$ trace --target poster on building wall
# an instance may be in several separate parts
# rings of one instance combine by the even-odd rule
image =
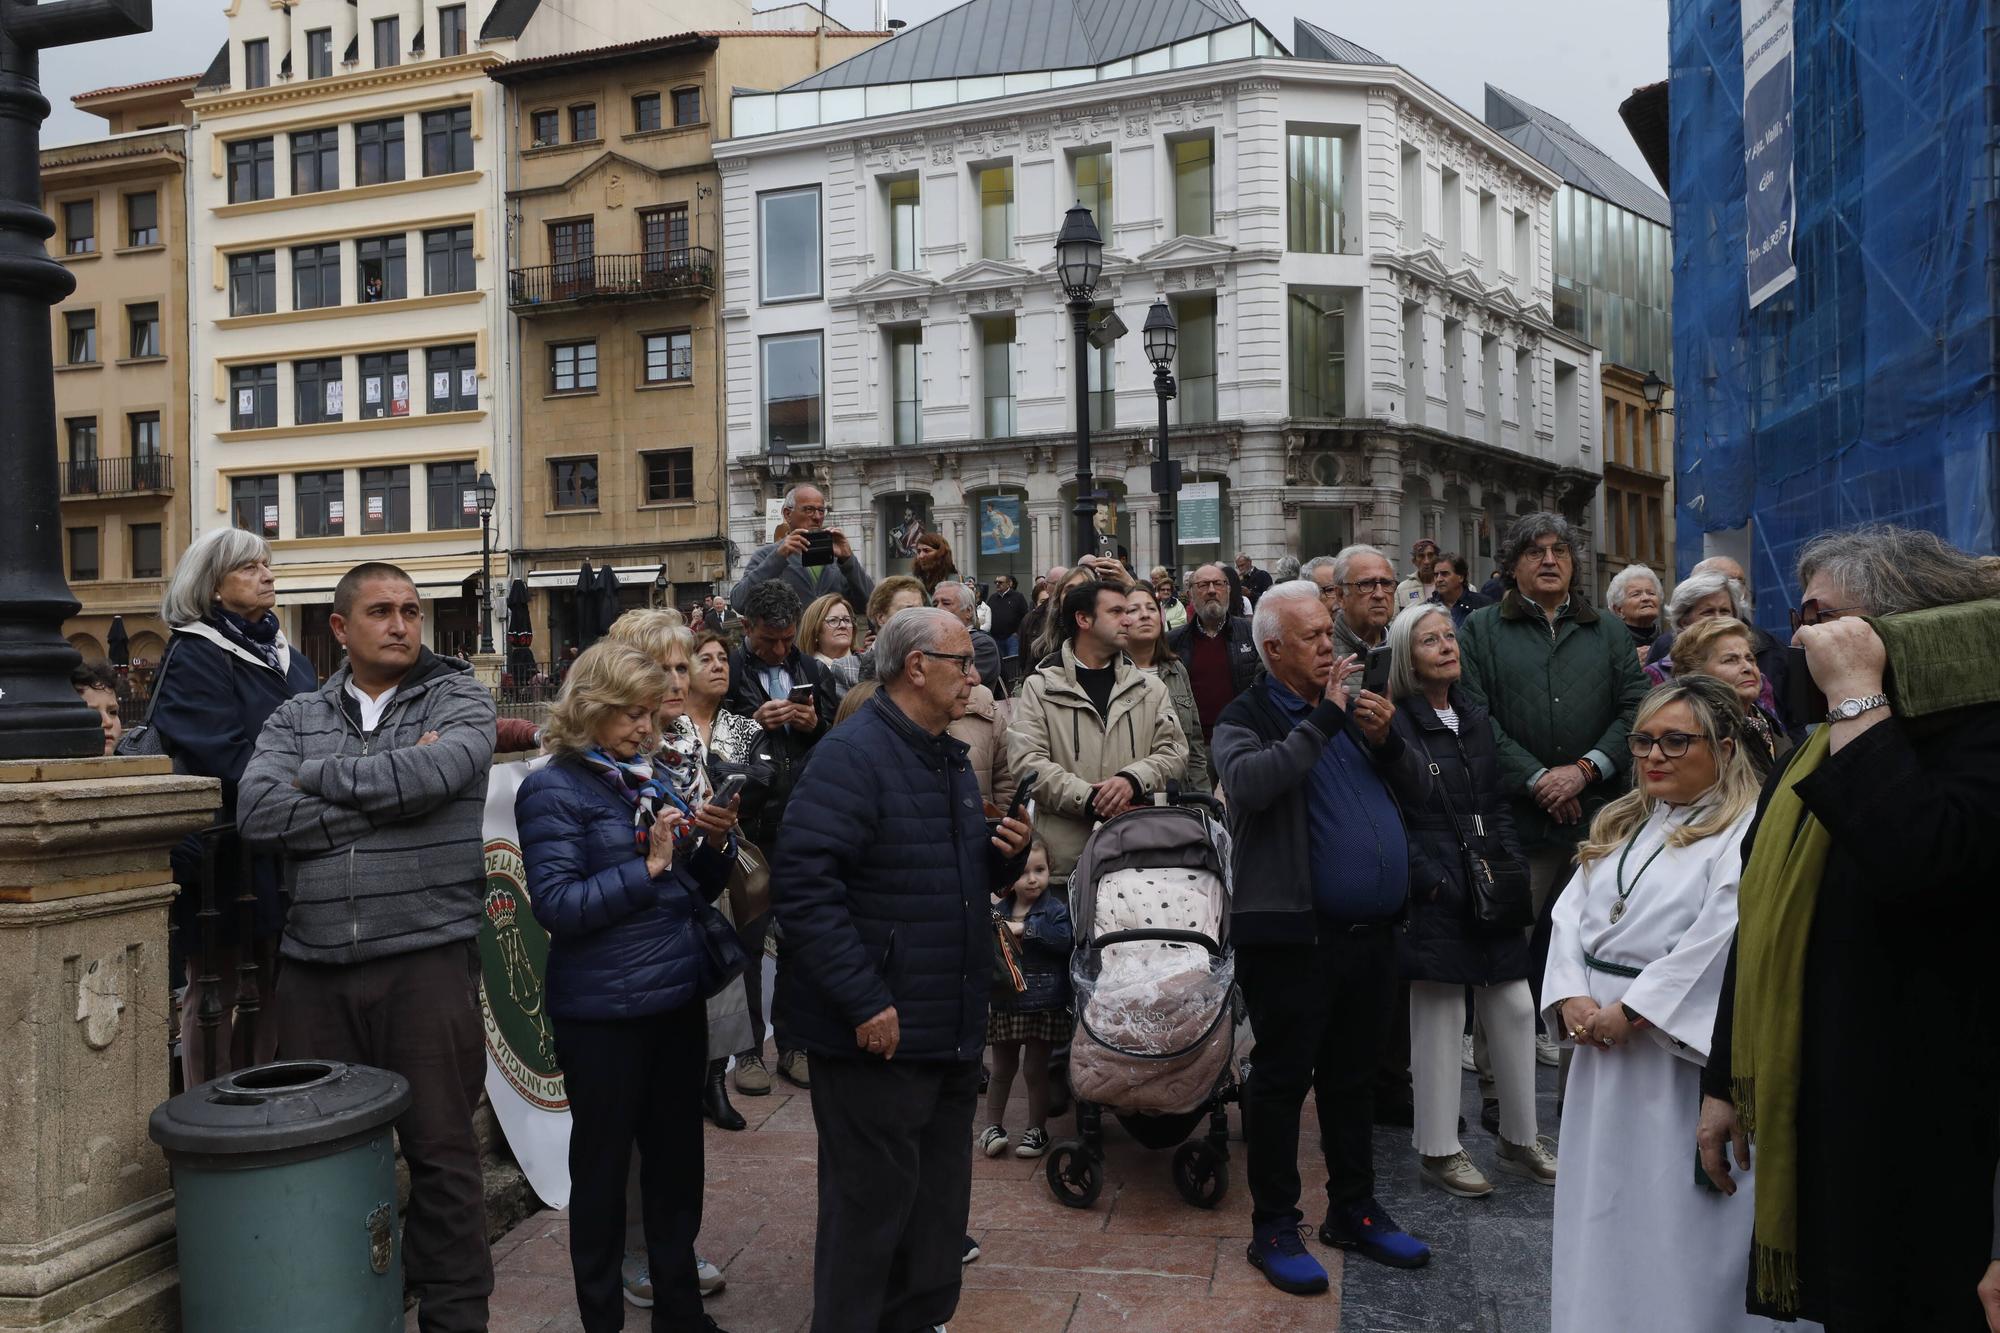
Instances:
[[[327,502],[327,521],[330,528],[338,529],[344,527],[344,499],[332,499]]]
[[[461,369],[460,374],[460,390],[461,396],[469,400],[476,400],[478,372],[474,369]]]
[[[237,413],[239,417],[248,418],[254,416],[254,391],[250,389],[240,389],[237,394]]]
[[[1793,0],[1743,0],[1741,8],[1744,79],[1743,111],[1746,201],[1747,280],[1750,308],[1755,308],[1796,280],[1792,237],[1796,223],[1792,123],[1794,80]]]
[[[392,375],[391,393],[392,397],[391,414],[395,416],[407,415],[409,411],[409,394],[410,382],[407,374]]]
[[[783,501],[779,498],[770,498],[766,500],[763,528],[765,542],[776,541],[776,529],[783,524]]]
[[[268,537],[276,537],[279,525],[277,505],[271,504],[264,507],[262,518],[263,522],[264,534]]]
[[[1021,499],[1016,496],[993,496],[981,498],[979,528],[980,554],[985,557],[1020,553],[1023,524]]]
[[[476,490],[467,489],[462,492],[462,515],[469,517],[476,517],[479,512],[478,496]]]
[[[384,496],[380,494],[372,494],[367,497],[367,520],[372,523],[378,523],[384,518]]]
[[[339,419],[344,414],[344,382],[336,380],[325,384],[326,413],[330,418]]]
[[[885,532],[888,560],[914,560],[918,541],[926,532],[928,525],[928,503],[924,497],[911,496],[902,504],[900,518],[895,518],[892,504]]]
[[[1220,482],[1194,482],[1184,484],[1180,491],[1178,507],[1178,542],[1180,546],[1216,545],[1220,543]]]
[[[449,371],[438,371],[432,373],[431,397],[437,401],[447,401],[451,395],[451,377]]]

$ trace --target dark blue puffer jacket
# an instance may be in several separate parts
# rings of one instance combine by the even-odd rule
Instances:
[[[545,989],[551,1016],[591,1020],[635,1018],[699,1002],[704,950],[693,921],[695,894],[710,903],[725,889],[734,856],[698,843],[677,853],[670,871],[657,880],[649,878],[633,837],[633,809],[579,759],[561,758],[527,777],[516,796],[516,813],[533,913],[551,937]]]
[[[899,1015],[900,1043],[895,1060],[977,1061],[983,1049],[992,948],[991,885],[1012,883],[1024,858],[1006,859],[991,847],[979,789],[962,742],[925,732],[879,690],[856,714],[820,740],[791,795],[771,863],[772,902],[783,933],[777,1000],[799,1042],[814,1058],[863,1058],[853,1030],[892,1004]]]

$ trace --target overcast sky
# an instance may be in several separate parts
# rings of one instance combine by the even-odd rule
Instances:
[[[1246,7],[1289,47],[1295,18],[1300,15],[1401,65],[1476,115],[1483,109],[1483,84],[1491,82],[1568,121],[1649,185],[1653,179],[1617,114],[1617,106],[1632,89],[1667,76],[1667,0],[1397,0],[1392,4],[1302,3],[1298,0],[1242,0]],[[68,97],[86,89],[203,71],[224,40],[223,0],[155,0],[155,34],[50,51],[43,60],[43,88],[56,109],[44,131],[47,144],[97,137],[104,123],[69,106]],[[953,7],[957,0],[890,0],[890,15],[915,24]],[[873,22],[872,0],[830,0],[833,17],[857,27]]]

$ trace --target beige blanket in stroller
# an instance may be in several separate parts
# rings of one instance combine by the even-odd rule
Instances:
[[[1119,1111],[1170,1114],[1192,1111],[1209,1100],[1234,1048],[1233,1022],[1228,1010],[1234,965],[1227,959],[1216,960],[1199,945],[1143,941],[1115,944],[1104,950],[1096,982],[1079,985],[1079,1023],[1070,1054],[1070,1079],[1075,1095]],[[1217,939],[1227,898],[1213,873],[1184,869],[1126,869],[1106,875],[1098,884],[1093,939],[1123,930],[1155,928],[1192,930]]]

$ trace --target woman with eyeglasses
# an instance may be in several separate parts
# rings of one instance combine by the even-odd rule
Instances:
[[[1689,1150],[1726,956],[1735,930],[1742,841],[1756,810],[1760,782],[1744,743],[1742,712],[1734,690],[1711,676],[1680,676],[1645,696],[1627,739],[1636,787],[1598,813],[1577,853],[1576,876],[1555,904],[1549,958],[1541,992],[1550,1028],[1575,1047],[1561,1126],[1561,1175],[1557,1184],[1551,1309],[1553,1333],[1601,1333],[1607,1329],[1670,1328],[1714,1332],[1771,1327],[1743,1313],[1752,1202],[1747,1178],[1737,1198],[1721,1194],[1700,1180]]]
[[[860,660],[856,647],[857,623],[855,608],[838,593],[830,593],[813,600],[801,617],[797,642],[800,651],[811,655],[828,667],[834,686],[837,701],[859,680]]]

